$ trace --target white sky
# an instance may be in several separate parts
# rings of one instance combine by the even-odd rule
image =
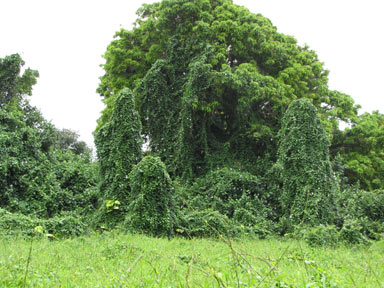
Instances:
[[[68,128],[76,131],[81,135],[81,139],[93,146],[93,131],[103,106],[101,99],[95,91],[103,72],[99,65],[103,62],[102,55],[113,38],[114,33],[122,27],[129,29],[136,18],[135,11],[144,3],[152,3],[157,1],[125,0],[0,0],[0,57],[19,52],[26,63],[25,67],[39,70],[40,76],[30,101],[41,110],[45,118],[52,121],[58,128]],[[318,54],[320,59],[330,71],[329,82],[331,88],[351,95],[357,103],[362,105],[362,112],[376,110],[384,113],[384,95],[382,86],[384,74],[384,41],[382,29],[384,28],[384,0],[324,0],[320,1],[310,0],[234,0],[234,3],[247,7],[254,13],[260,13],[270,19],[280,32],[294,36],[302,44],[306,43]]]

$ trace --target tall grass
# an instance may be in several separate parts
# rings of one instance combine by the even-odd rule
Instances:
[[[158,239],[145,236],[110,232],[86,237],[51,241],[47,239],[35,240],[29,264],[27,287],[380,287],[384,281],[384,241],[377,242],[369,247],[312,248],[300,241],[283,239],[222,241],[205,239]],[[25,268],[29,253],[30,241],[21,239],[1,239],[0,252],[0,287],[23,287]]]

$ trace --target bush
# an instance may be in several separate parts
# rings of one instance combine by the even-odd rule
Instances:
[[[92,201],[84,194],[86,190],[96,186],[96,164],[92,162],[89,150],[83,142],[81,149],[75,151],[70,148],[79,143],[75,132],[67,132],[72,134],[70,141],[57,147],[54,140],[61,134],[53,125],[46,121],[35,107],[30,106],[28,102],[24,102],[19,105],[8,105],[0,110],[0,149],[1,153],[0,162],[0,207],[12,212],[46,218],[58,216],[64,212],[79,210],[89,206]]]
[[[81,219],[77,218],[73,216],[65,216],[63,217],[56,217],[41,221],[39,221],[46,232],[54,235],[57,237],[73,237],[78,236],[84,233],[87,229],[87,224]]]
[[[121,209],[119,200],[105,200],[101,205],[97,211],[91,215],[90,225],[91,225],[93,229],[109,230],[113,229],[117,227],[124,221],[126,214],[126,209]]]
[[[334,246],[338,245],[339,241],[339,233],[335,225],[319,225],[317,226],[302,230],[300,234],[307,244],[311,246]]]
[[[0,208],[0,236],[15,236],[28,237],[32,235],[34,226],[36,223],[34,218],[31,218],[19,213],[11,213],[5,210]]]
[[[349,217],[357,218],[366,217],[372,221],[379,221],[384,222],[384,191],[375,191],[369,192],[357,189],[353,190],[352,189],[345,192],[344,199],[344,203],[345,210],[344,212],[348,218]]]
[[[372,240],[379,240],[383,237],[384,233],[384,223],[379,221],[373,221],[371,220],[367,217],[363,217],[356,220],[362,228],[361,231],[363,235]]]
[[[84,233],[87,229],[87,225],[80,219],[76,218],[72,216],[54,217],[49,219],[41,219],[33,217],[29,217],[25,215],[18,213],[11,213],[3,209],[0,209],[0,236],[12,236],[31,237],[34,233],[34,228],[37,226],[42,226],[45,232],[55,235],[57,237],[69,237],[78,236]]]
[[[238,222],[246,226],[252,226],[258,222],[260,217],[265,218],[270,216],[271,210],[264,205],[263,196],[263,192],[261,182],[259,178],[249,173],[225,168],[210,172],[204,177],[197,180],[191,188],[191,199],[188,203],[196,210],[211,209],[217,211],[221,214],[226,216],[231,219],[236,216]]]
[[[275,228],[273,222],[260,215],[256,216],[251,213],[251,209],[242,208],[238,208],[235,212],[233,217],[234,223],[242,229],[244,234],[251,236],[255,236],[260,239],[263,239],[274,232]]]
[[[226,236],[232,232],[231,229],[234,227],[230,220],[226,216],[221,214],[217,211],[210,209],[206,209],[201,211],[191,211],[185,212],[180,222],[181,226],[177,231],[179,233],[184,236],[189,237],[209,237],[218,238],[222,236]]]
[[[358,220],[352,219],[347,219],[344,223],[343,227],[340,231],[340,240],[347,244],[368,244],[369,240],[363,235],[363,228],[359,222]]]
[[[132,170],[129,176],[131,189],[130,198],[130,203],[128,209],[128,214],[125,221],[125,226],[133,231],[146,233],[155,236],[172,236],[175,221],[173,199],[175,190],[172,182],[164,164],[158,157],[146,156]]]
[[[355,187],[348,187],[350,188],[345,190],[338,196],[338,205],[341,219],[344,225],[350,225],[352,218],[355,223],[354,226],[358,226],[362,235],[370,239],[376,240],[380,239],[381,235],[384,231],[384,191],[373,191],[369,192],[358,189]],[[339,226],[343,227],[343,224]]]

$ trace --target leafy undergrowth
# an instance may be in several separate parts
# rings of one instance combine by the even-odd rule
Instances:
[[[146,236],[109,232],[98,235],[61,240],[33,239],[31,251],[31,240],[15,239],[0,239],[0,287],[382,287],[384,280],[384,268],[382,256],[384,252],[384,241],[376,242],[370,246],[327,248],[313,248],[300,241],[279,239],[228,241],[224,239],[220,240],[195,239],[189,240],[176,238],[171,240],[151,238]],[[29,263],[26,276],[27,261]]]

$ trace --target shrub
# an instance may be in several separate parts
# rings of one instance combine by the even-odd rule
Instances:
[[[56,128],[44,119],[38,110],[27,102],[23,102],[18,105],[8,105],[0,110],[0,149],[1,153],[0,162],[0,207],[5,208],[9,211],[39,217],[50,217],[57,216],[67,211],[80,210],[85,207],[89,207],[90,199],[84,194],[86,190],[96,186],[96,165],[91,160],[90,153],[85,144],[76,152],[70,148],[78,143],[74,131],[70,142],[59,147],[55,145],[55,139],[61,134]]]
[[[87,230],[87,226],[82,219],[77,218],[73,216],[69,215],[70,216],[59,217],[55,217],[45,220],[41,220],[36,222],[40,222],[42,227],[44,227],[46,232],[53,234],[57,237],[71,237],[78,236],[82,234]],[[39,225],[33,226],[35,227]]]
[[[361,217],[363,218],[359,218],[356,220],[361,227],[361,231],[363,235],[367,237],[369,239],[375,240],[379,240],[383,237],[384,233],[384,223],[380,221],[373,221],[371,220],[367,217]]]
[[[32,235],[35,222],[34,218],[31,218],[19,213],[11,213],[5,210],[0,208],[0,236],[17,236],[28,237]]]
[[[361,190],[355,187],[350,187],[341,193],[340,192],[338,199],[338,204],[340,215],[342,222],[341,227],[343,227],[343,222],[350,222],[353,218],[357,225],[359,225],[361,229],[361,233],[370,239],[379,239],[384,230],[384,191],[371,191],[369,192]]]
[[[251,236],[255,236],[261,239],[263,239],[274,232],[275,228],[273,222],[267,219],[261,215],[256,216],[251,213],[251,209],[242,208],[238,208],[235,212],[233,218],[234,222],[242,229],[244,234]]]
[[[230,233],[232,228],[234,227],[230,220],[226,216],[221,214],[217,211],[210,209],[207,209],[199,211],[187,211],[182,217],[181,222],[181,226],[177,231],[182,235],[188,237],[209,237],[218,238],[222,236],[226,236]]]
[[[70,215],[66,216],[59,217],[55,217],[48,219],[40,219],[35,217],[31,217],[18,213],[11,213],[5,210],[0,208],[0,236],[14,236],[29,237],[33,235],[35,226],[39,226],[43,227],[44,231],[51,234],[55,235],[57,237],[67,237],[78,236],[82,234],[87,230],[87,226],[82,219],[77,218]]]
[[[320,225],[306,229],[302,230],[300,234],[307,244],[311,246],[334,246],[338,245],[339,241],[339,233],[335,225],[324,225],[320,224]]]
[[[344,223],[343,227],[340,231],[340,240],[347,244],[368,244],[369,240],[363,235],[363,228],[359,222],[358,220],[352,219],[347,219]]]
[[[116,200],[105,200],[100,206],[98,210],[91,215],[90,223],[93,229],[109,230],[114,229],[120,225],[123,222],[126,215],[126,211],[120,207],[120,201]]]
[[[254,225],[257,221],[254,219],[262,217],[262,218],[270,216],[271,211],[264,205],[263,196],[263,192],[261,182],[259,178],[249,173],[225,168],[210,172],[204,177],[197,180],[191,188],[191,199],[189,204],[196,210],[212,209],[231,219],[236,215],[237,219],[241,224],[248,225]]]
[[[130,204],[128,208],[129,213],[126,218],[125,222],[127,227],[137,232],[141,232],[156,236],[172,236],[175,221],[173,200],[174,194],[174,187],[164,163],[158,157],[146,156],[132,170],[129,177],[131,187],[130,200]]]
[[[357,217],[357,218],[366,217],[372,221],[379,221],[384,222],[384,191],[375,191],[369,192],[361,190],[353,191],[349,194],[350,199],[349,200],[347,210],[348,216]]]

